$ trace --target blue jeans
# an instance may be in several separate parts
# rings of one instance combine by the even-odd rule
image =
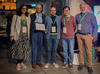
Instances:
[[[34,31],[31,35],[31,42],[32,56],[32,64],[40,63],[41,61],[42,54],[42,50],[43,38],[43,33],[41,32],[34,33]]]
[[[63,48],[64,54],[64,62],[68,64],[68,63],[73,64],[73,60],[74,52],[74,38],[63,38],[62,41]]]
[[[46,62],[48,63],[52,62],[50,63],[54,63],[56,59],[56,55],[58,44],[59,40],[56,38],[49,38],[51,39],[47,39],[47,49]]]

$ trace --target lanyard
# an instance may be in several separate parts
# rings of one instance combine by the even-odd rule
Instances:
[[[51,22],[53,25],[56,23],[56,17],[53,23],[51,16],[50,18]]]
[[[64,16],[64,26],[66,26],[66,18]],[[71,15],[70,14],[67,20],[67,23],[70,19]]]
[[[87,11],[84,15],[84,17],[83,15],[82,18],[80,14],[80,19],[79,23],[81,23],[85,17],[86,15],[87,17],[88,12]]]
[[[23,26],[25,26],[27,23],[26,16],[23,20],[22,16],[21,18]]]
[[[23,26],[24,25],[27,23],[26,19],[22,19]]]

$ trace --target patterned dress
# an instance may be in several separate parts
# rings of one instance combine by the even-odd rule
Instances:
[[[12,46],[11,49],[11,55],[13,56],[10,56],[14,59],[20,59],[29,60],[30,54],[30,48],[29,43],[30,45],[28,37],[28,30],[27,26],[26,22],[27,24],[26,20],[23,21],[22,19],[21,24],[21,28],[19,36],[18,40],[16,41],[15,42]],[[23,30],[22,28],[25,27],[26,27],[26,31],[27,32],[23,33],[22,29]]]

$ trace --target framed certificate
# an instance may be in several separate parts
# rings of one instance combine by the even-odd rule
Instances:
[[[45,25],[43,24],[35,24],[35,30],[40,31],[44,31],[45,29]]]

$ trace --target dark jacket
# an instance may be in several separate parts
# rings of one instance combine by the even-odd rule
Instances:
[[[46,35],[46,39],[49,39],[50,37],[50,33],[52,25],[50,18],[50,14],[49,16],[46,16],[45,20],[45,24],[47,31]],[[60,35],[61,27],[61,17],[56,15],[56,19],[57,27],[57,39],[60,39]]]
[[[31,18],[31,26],[30,27],[32,28],[30,28],[32,32],[38,32],[40,31],[35,31],[34,28],[36,16],[36,13],[35,13],[30,16]],[[42,14],[42,18],[43,20],[42,24],[45,24],[45,16],[46,15]]]

